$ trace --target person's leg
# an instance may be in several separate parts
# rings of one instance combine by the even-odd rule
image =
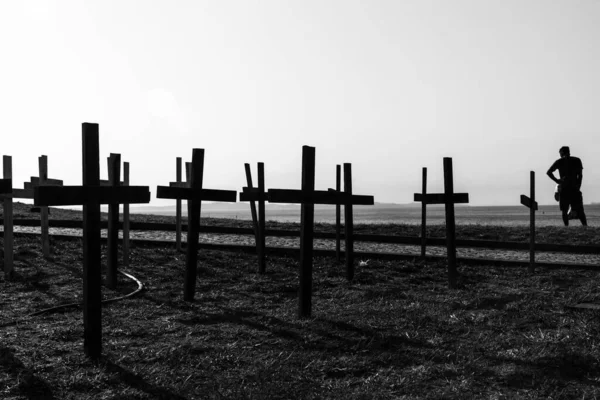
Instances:
[[[570,202],[569,196],[567,192],[563,189],[560,194],[559,205],[559,207],[562,213],[562,218],[565,226],[569,225],[568,213]]]
[[[567,226],[569,225],[568,212],[566,210],[562,210],[562,218],[565,226]]]
[[[575,211],[576,209],[577,215],[583,226],[587,226],[587,219],[584,211],[582,194],[581,191],[577,191],[574,195],[572,201],[573,207]]]

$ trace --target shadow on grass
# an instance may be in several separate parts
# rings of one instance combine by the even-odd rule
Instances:
[[[595,379],[590,379],[590,375],[597,378],[600,374],[600,363],[593,357],[578,353],[568,353],[549,357],[541,357],[535,360],[527,361],[502,357],[490,357],[490,359],[497,361],[516,364],[521,367],[515,372],[505,377],[506,382],[509,386],[522,389],[532,389],[536,387],[536,382],[549,381],[561,382],[565,384],[570,381],[579,381],[596,387],[600,387],[600,383]]]
[[[142,377],[127,370],[111,361],[104,359],[102,363],[108,373],[117,373],[121,381],[131,387],[139,390],[152,396],[152,399],[171,399],[176,400],[180,399],[184,400],[186,398],[167,389],[153,385],[144,380]]]
[[[21,395],[28,399],[43,399],[50,400],[55,399],[50,385],[45,381],[34,374],[32,369],[28,368],[18,359],[14,356],[14,350],[0,345],[0,368],[13,377],[18,383],[18,389]]]

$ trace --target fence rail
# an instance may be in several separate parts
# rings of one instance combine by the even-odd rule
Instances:
[[[474,248],[485,248],[507,250],[529,250],[530,242],[516,242],[463,239],[456,239],[457,247]],[[576,254],[600,254],[600,246],[555,244],[547,243],[535,243],[535,251],[571,253]],[[354,241],[411,245],[421,245],[421,237],[363,234],[354,234]],[[201,226],[199,232],[206,233],[241,235],[254,235],[254,230],[250,228],[207,226]],[[130,230],[176,232],[176,224],[138,222],[130,221]],[[49,220],[49,226],[55,228],[66,228],[83,229],[83,221],[63,220]],[[300,231],[292,230],[266,229],[264,235],[274,237],[300,237]],[[36,227],[40,226],[40,220],[28,219],[13,219],[13,225],[18,226],[25,226]],[[426,244],[430,246],[446,246],[446,238],[426,238]],[[314,232],[314,239],[336,239],[336,232]],[[109,221],[101,221],[101,229],[107,229]],[[182,231],[187,231],[187,225],[182,223]],[[344,240],[345,236],[342,231],[339,239]],[[119,229],[122,229],[122,222],[119,222]],[[0,219],[0,225],[4,221]]]

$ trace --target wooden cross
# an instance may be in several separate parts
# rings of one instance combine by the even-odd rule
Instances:
[[[48,178],[48,159],[46,155],[39,156],[39,177],[31,177],[29,182],[24,182],[24,187],[27,192],[20,194],[26,195],[22,197],[17,194],[16,198],[28,198],[33,199],[33,188],[39,186],[63,186],[63,180]],[[48,258],[50,256],[49,245],[49,230],[48,211],[48,207],[40,207],[41,232],[42,248],[44,257]]]
[[[107,263],[106,284],[109,288],[113,289],[117,288],[118,252],[119,210],[119,203],[110,203],[108,211],[107,247]],[[124,184],[120,179],[120,170],[121,158],[120,154],[111,153],[107,160],[108,168],[108,180],[100,180],[100,186],[113,187],[118,187]]]
[[[107,238],[107,286],[115,289],[117,284],[118,246],[119,204],[109,204]],[[100,180],[100,186],[129,186],[129,162],[123,162],[123,181],[119,181],[120,173],[120,154],[115,154],[111,153],[107,159],[109,180]],[[123,265],[129,265],[129,236],[130,228],[129,207],[129,203],[123,203],[123,222],[122,226],[123,236],[123,244],[122,248],[123,258]]]
[[[13,223],[12,190],[12,167],[11,156],[3,156],[3,179],[0,179],[0,196],[3,200],[3,230],[4,264],[4,272],[6,278],[10,278],[13,273]]]
[[[530,170],[530,197],[524,196],[526,195],[521,195],[520,199],[522,204],[530,209],[530,259],[529,272],[533,273],[535,270],[535,211],[538,210],[538,204],[535,200],[535,172]]]
[[[444,170],[444,193],[440,194],[424,194],[414,193],[414,201],[420,201],[426,204],[445,204],[446,224],[447,255],[448,259],[448,272],[449,288],[456,288],[457,279],[456,254],[455,221],[454,204],[470,202],[468,193],[454,193],[453,184],[452,158],[445,157],[443,160]]]
[[[299,317],[310,317],[312,307],[312,276],[313,254],[314,224],[314,204],[329,204],[334,205],[341,204],[345,206],[346,227],[347,275],[349,280],[353,279],[353,275],[352,242],[352,204],[374,205],[374,196],[368,196],[352,195],[351,180],[351,171],[350,164],[345,164],[345,192],[316,191],[314,188],[315,184],[315,147],[303,146],[302,161],[302,183],[301,190],[275,189],[268,189],[268,201],[272,203],[301,203],[300,259],[299,285]]]
[[[100,204],[145,203],[149,203],[150,199],[149,187],[145,186],[109,187],[100,187],[99,144],[99,125],[92,123],[82,123],[83,158],[83,186],[65,186],[61,187],[41,186],[34,188],[34,204],[40,206],[50,206],[83,205],[83,306],[84,328],[84,352],[91,358],[97,358],[101,355],[102,343],[101,300],[101,227]]]
[[[258,269],[260,274],[264,274],[266,270],[265,243],[265,201],[268,195],[265,191],[264,170],[264,163],[259,162],[257,166],[258,178],[258,187],[254,188],[249,164],[245,163],[245,169],[248,186],[243,188],[240,194],[240,201],[249,201],[250,203],[255,235],[255,241],[257,249],[258,263]],[[258,217],[255,204],[256,200],[258,203]]]
[[[341,204],[336,204],[336,259],[338,263],[341,261],[341,228]],[[336,188],[334,189],[330,188],[329,191],[341,192],[341,165],[337,164],[336,167]]]
[[[182,222],[182,200],[177,198],[176,203],[176,249],[181,252]],[[182,157],[176,157],[176,183],[182,183]]]
[[[188,200],[188,226],[187,243],[186,272],[184,288],[184,300],[189,301],[194,301],[197,271],[198,245],[201,208],[201,202],[204,200],[211,201],[236,202],[237,191],[202,189],[204,164],[204,149],[193,149],[190,183],[171,183],[170,186],[157,186],[157,198],[172,199],[184,199]]]

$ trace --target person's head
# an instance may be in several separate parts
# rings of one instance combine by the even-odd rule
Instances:
[[[570,156],[570,150],[568,146],[564,146],[559,149],[559,153],[561,158],[568,157]]]

